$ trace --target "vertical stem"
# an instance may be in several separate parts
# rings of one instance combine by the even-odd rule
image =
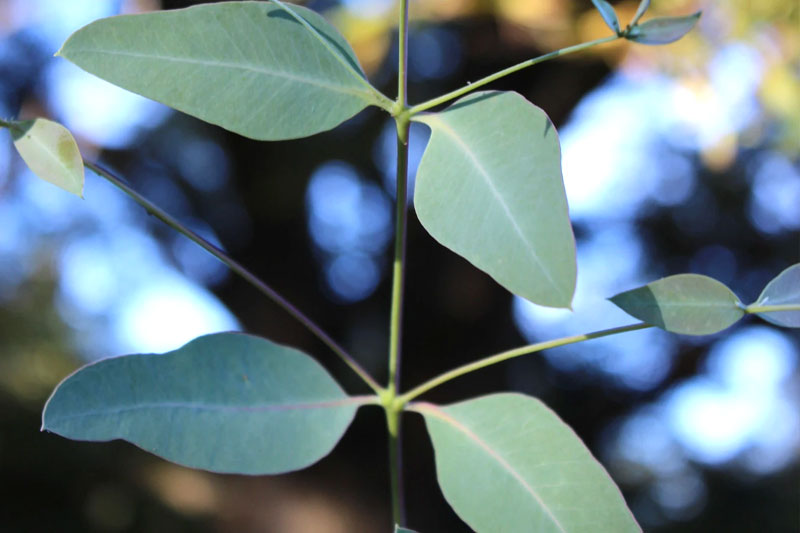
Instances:
[[[397,103],[404,109],[407,104],[407,56],[408,34],[408,0],[401,0],[399,4],[398,49],[398,92]]]
[[[393,270],[392,298],[390,324],[389,367],[389,382],[387,386],[389,400],[386,406],[387,423],[389,432],[389,446],[393,515],[395,523],[401,525],[405,523],[403,496],[400,414],[403,406],[393,401],[399,390],[401,347],[402,310],[404,287],[404,269],[407,216],[407,200],[408,146],[409,122],[402,119],[397,122],[397,183],[396,206],[396,228]]]
[[[404,271],[407,217],[407,187],[409,122],[405,120],[398,120],[397,127],[397,178],[396,201],[396,219],[391,312],[390,323],[389,368],[389,389],[396,393],[399,389],[399,381],[401,346],[402,311],[404,287]]]
[[[405,525],[405,513],[403,487],[402,464],[401,449],[400,416],[401,410],[396,410],[392,407],[386,407],[387,424],[389,435],[389,450],[390,472],[391,494],[393,522],[401,526]]]
[[[409,119],[403,114],[395,113],[397,132],[396,215],[395,238],[389,344],[389,372],[385,407],[389,437],[389,454],[393,517],[395,524],[404,525],[405,517],[403,498],[401,431],[400,414],[403,408],[394,401],[399,389],[402,313],[404,286],[404,271],[407,217],[407,194]],[[408,32],[408,0],[400,0],[399,12],[398,95],[395,109],[402,112],[407,108],[407,54]]]

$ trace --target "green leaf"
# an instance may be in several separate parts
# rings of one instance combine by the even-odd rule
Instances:
[[[729,327],[738,321],[744,314],[743,306],[734,293],[722,283],[706,276],[691,274],[681,274],[668,277],[648,284],[642,287],[618,294],[609,300],[629,314],[647,323],[672,332],[691,335],[704,335],[716,333]]]
[[[423,227],[439,242],[467,259],[511,291],[538,304],[555,307],[569,307],[574,293],[576,274],[575,247],[561,172],[560,148],[556,130],[545,113],[515,92],[476,92],[463,98],[442,112],[415,116],[414,120],[427,124],[432,129],[432,136],[418,169],[414,204]]]
[[[405,528],[404,528],[397,525],[395,527],[395,533],[416,533],[415,531]]]
[[[617,34],[621,33],[618,18],[613,7],[605,0],[592,0],[593,5],[597,8],[608,27]]]
[[[250,138],[264,140],[298,138],[331,129],[369,105],[380,103],[382,96],[366,80],[352,49],[339,33],[317,13],[298,6],[288,7],[310,27],[305,26],[278,5],[262,2],[224,2],[168,11],[112,17],[94,22],[74,33],[58,53],[83,69],[119,86]]]
[[[539,400],[519,394],[505,393],[490,395],[446,406],[419,403],[409,407],[423,415],[433,443],[439,484],[448,502],[462,519],[477,532],[560,532],[580,533],[641,531],[612,480],[573,431]]]
[[[71,439],[93,441],[123,439],[175,463],[216,472],[252,474],[275,474],[304,468],[324,457],[332,450],[351,422],[358,406],[368,402],[369,398],[349,397],[317,362],[303,353],[258,337],[234,333],[222,333],[200,337],[174,351],[163,354],[139,354],[107,359],[85,366],[64,380],[45,405],[42,428]]]
[[[630,23],[630,26],[635,26],[641,18],[646,12],[649,8],[650,4],[650,0],[641,0],[641,1],[633,18]]]
[[[55,122],[40,118],[34,120],[11,123],[10,128],[14,141],[15,148],[32,172],[40,178],[80,197],[83,197],[84,175],[83,161],[76,142],[71,133],[63,126]]]
[[[800,262],[789,267],[768,283],[753,306],[800,305]],[[782,311],[780,312],[766,312],[756,313],[763,319],[774,324],[784,327],[796,328],[800,327],[800,311]]]
[[[701,12],[699,11],[692,15],[681,17],[667,17],[654,19],[632,27],[625,37],[630,40],[640,43],[654,45],[667,44],[678,40],[688,33],[695,25],[701,16]]]

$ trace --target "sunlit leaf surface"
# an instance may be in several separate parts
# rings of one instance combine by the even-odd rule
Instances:
[[[520,394],[505,393],[486,396],[446,406],[418,403],[412,408],[423,415],[434,446],[438,480],[446,499],[461,518],[477,532],[595,533],[600,531],[635,532],[641,531],[615,484],[574,432],[540,401]]]
[[[69,192],[82,197],[85,176],[82,157],[75,140],[72,135],[64,126],[49,120],[39,118],[34,120],[14,123],[11,129],[15,147],[19,154],[33,173],[39,177]]]
[[[507,289],[538,304],[555,307],[570,307],[576,279],[575,248],[561,173],[560,147],[556,131],[546,114],[515,92],[476,92],[461,99],[440,113],[426,114],[414,118],[432,128],[432,136],[418,170],[414,204],[419,219],[428,232],[441,243],[489,274]]]
[[[644,322],[675,333],[695,335],[703,335],[712,334],[725,329],[737,322],[744,314],[742,304],[733,292],[723,284],[709,277],[693,274],[680,274],[661,279],[638,288],[615,295],[610,300],[626,312]]]
[[[227,2],[195,6],[185,9],[113,17],[97,21],[79,30],[68,39],[59,53],[85,70],[124,88],[245,136],[262,140],[298,138],[330,129],[377,101],[377,92],[366,81],[351,48],[332,26],[314,12],[298,6],[290,7],[322,36],[322,40],[280,7],[267,2]]]

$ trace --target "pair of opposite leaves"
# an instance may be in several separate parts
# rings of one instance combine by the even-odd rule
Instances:
[[[387,109],[392,103],[368,82],[349,43],[321,16],[302,7],[260,2],[228,2],[172,11],[116,17],[97,21],[74,33],[58,53],[89,72],[115,84],[242,135],[259,140],[291,139],[329,130],[372,104]],[[510,291],[536,303],[556,307],[570,307],[576,279],[575,249],[561,174],[560,149],[555,129],[544,112],[514,92],[477,92],[463,98],[441,112],[413,117],[432,128],[432,136],[418,171],[414,204],[420,221],[433,237],[490,275]],[[72,182],[82,184],[82,174]]]

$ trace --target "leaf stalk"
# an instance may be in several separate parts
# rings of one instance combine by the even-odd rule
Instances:
[[[461,366],[431,379],[397,398],[398,402],[405,406],[410,401],[430,390],[456,378],[464,375],[513,358],[549,349],[612,335],[654,327],[644,323],[630,325],[546,341],[520,347],[493,355]]]
[[[456,99],[488,84],[514,73],[542,62],[558,57],[578,52],[605,43],[614,41],[621,38],[620,34],[607,37],[568,47],[545,54],[522,62],[485,77],[477,81],[445,94],[409,108],[407,112],[409,116],[411,116]]]
[[[764,313],[794,311],[800,311],[800,304],[772,305],[757,305],[753,304],[744,308],[745,313],[751,314]]]

